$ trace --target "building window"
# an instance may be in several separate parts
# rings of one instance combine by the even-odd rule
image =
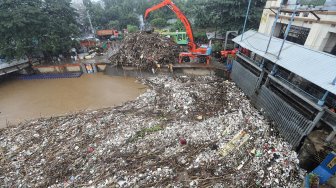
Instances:
[[[329,36],[325,45],[323,51],[331,54],[336,55],[336,33],[330,32],[328,34]]]
[[[286,40],[302,45],[304,45],[305,42],[307,38],[310,31],[310,29],[308,28],[296,26],[292,25],[289,32]],[[283,39],[288,25],[286,24],[282,24],[281,27],[279,38],[281,38]]]
[[[336,57],[336,44],[331,52],[331,54],[335,55]]]

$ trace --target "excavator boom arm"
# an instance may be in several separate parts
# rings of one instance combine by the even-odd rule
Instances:
[[[157,10],[170,4],[170,1],[164,0],[166,1],[164,1],[159,4],[155,5],[152,7],[147,9],[144,16],[144,19],[147,19],[149,16],[150,12]]]
[[[187,33],[189,39],[189,43],[188,44],[191,51],[195,51],[195,50],[197,47],[194,41],[193,33],[191,27],[190,23],[186,16],[184,14],[175,4],[175,3],[170,0],[164,0],[164,1],[146,10],[145,14],[144,19],[147,19],[150,13],[151,12],[159,9],[165,6],[169,7],[176,15],[181,21],[184,25],[186,29],[186,33]]]

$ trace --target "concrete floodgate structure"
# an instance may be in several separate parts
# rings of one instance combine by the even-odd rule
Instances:
[[[312,50],[297,44],[286,41],[282,52],[279,58],[277,58],[277,53],[280,49],[282,40],[274,37],[267,53],[267,43],[269,36],[253,31],[249,31],[244,34],[243,40],[240,35],[233,40],[243,48],[250,50],[249,54],[238,54],[233,71],[233,79],[252,99],[259,107],[264,109],[266,114],[275,111],[270,116],[279,121],[278,123],[283,126],[283,132],[290,141],[293,146],[297,147],[303,137],[310,133],[314,127],[323,122],[332,128],[331,136],[329,141],[334,138],[336,129],[336,123],[335,114],[328,111],[328,108],[324,108],[329,93],[331,100],[336,93],[336,86],[333,82],[336,77],[336,56],[321,52]],[[278,100],[273,99],[264,103],[267,97],[257,95],[259,94],[263,95],[264,91],[273,93],[279,101],[279,104],[274,104],[268,107],[264,106]],[[317,87],[316,91],[308,91],[299,87],[303,83]],[[288,113],[292,110],[294,114],[280,114],[278,109],[274,108],[282,106],[285,108],[283,112]],[[292,129],[290,131],[285,128]],[[290,120],[289,118],[295,118]]]
[[[300,160],[301,166],[308,169],[312,169],[322,162],[327,155],[336,149],[336,113],[330,110],[335,102],[336,87],[335,83],[336,73],[336,56],[324,52],[316,51],[300,45],[291,42],[285,41],[280,55],[281,48],[283,40],[273,37],[271,39],[272,41],[268,47],[270,37],[264,34],[251,30],[233,40],[244,49],[244,53],[237,54],[237,58],[234,62],[232,76],[233,81],[248,95],[252,103],[268,117],[275,122],[276,128],[287,141],[292,144],[294,148],[300,149]],[[335,178],[333,184],[335,187]]]

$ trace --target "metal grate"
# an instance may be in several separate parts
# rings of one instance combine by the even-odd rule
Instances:
[[[250,97],[252,97],[254,93],[255,89],[258,79],[258,77],[245,68],[239,63],[235,61],[233,61],[233,67],[231,77],[233,81],[237,84],[239,88],[241,88],[246,95]]]
[[[269,118],[275,122],[278,130],[285,139],[295,147],[299,145],[302,138],[307,135],[309,130],[314,126],[313,122],[307,119],[298,112],[270,90],[263,85],[258,96],[255,97],[255,102],[257,107],[264,110],[263,111]]]

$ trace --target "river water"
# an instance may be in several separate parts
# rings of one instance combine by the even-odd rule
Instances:
[[[0,128],[3,128],[9,125],[18,123],[24,121],[44,117],[56,116],[83,110],[91,110],[119,105],[127,101],[135,99],[146,90],[146,86],[136,82],[136,78],[117,77],[113,77],[102,74],[95,74],[93,75],[84,75],[79,78],[64,79],[44,80],[31,80],[27,81],[23,80],[7,80],[0,83]]]

